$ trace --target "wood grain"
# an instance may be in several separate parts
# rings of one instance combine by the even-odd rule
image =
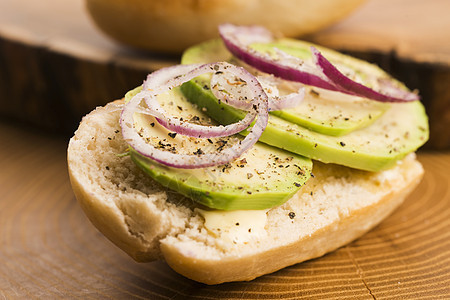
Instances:
[[[424,164],[426,175],[418,188],[399,209],[380,225],[356,241],[321,258],[305,262],[262,277],[250,282],[224,284],[216,286],[208,286],[188,280],[175,273],[163,262],[140,264],[135,262],[115,247],[94,228],[83,214],[74,197],[68,179],[65,155],[67,140],[58,136],[51,136],[26,127],[19,127],[0,122],[0,135],[3,141],[0,153],[0,299],[226,299],[349,299],[446,299],[450,294],[450,174],[450,153],[425,152],[419,153],[419,160]]]

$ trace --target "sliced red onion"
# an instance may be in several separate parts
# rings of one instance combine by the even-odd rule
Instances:
[[[213,75],[211,80],[210,87],[212,92],[220,102],[224,102],[237,108],[247,110],[251,107],[250,97],[245,94],[245,89],[242,89],[242,85],[245,85],[246,83],[232,74],[227,74],[232,76],[217,76]],[[280,96],[277,86],[278,85],[282,84],[282,80],[272,75],[268,76],[256,76],[262,86],[268,97],[269,103],[269,111],[280,110],[294,107],[300,104],[304,97],[305,93],[303,86],[299,87],[297,92],[286,95]],[[238,95],[238,99],[233,98]],[[243,97],[245,101],[241,101]],[[227,87],[226,89],[220,87]]]
[[[269,111],[273,111],[291,108],[298,106],[303,100],[305,96],[305,88],[301,85],[296,92],[285,95],[280,95],[278,87],[283,84],[282,80],[278,78],[271,75],[272,76],[257,76],[257,78],[261,84],[269,99]]]
[[[336,90],[335,86],[331,84],[326,80],[317,75],[311,74],[311,68],[302,62],[294,67],[289,63],[283,66],[283,60],[277,60],[266,54],[260,53],[248,47],[249,42],[268,42],[273,41],[273,36],[266,30],[258,26],[253,26],[249,27],[243,26],[237,26],[230,24],[223,24],[219,26],[219,33],[227,49],[236,57],[244,62],[261,71],[267,73],[272,74],[283,79],[300,82],[306,84],[332,90]],[[261,38],[258,40],[258,34],[261,34]]]
[[[133,97],[124,107],[120,120],[123,136],[130,146],[140,154],[157,162],[171,167],[193,169],[225,164],[237,158],[254,145],[266,127],[268,120],[268,98],[256,78],[244,69],[227,63],[213,63],[202,65],[193,65],[189,68],[183,65],[179,68],[180,72],[176,72],[177,66],[169,68],[166,73],[164,68],[148,78],[142,91]],[[156,100],[157,95],[205,73],[216,72],[226,73],[231,72],[246,82],[246,88],[251,91],[251,109],[255,111],[257,118],[248,135],[242,140],[230,147],[225,149],[218,153],[207,153],[199,155],[179,154],[161,150],[146,142],[139,134],[134,126],[134,116],[135,112],[153,115],[169,127],[179,129],[184,132],[195,132],[195,136],[209,137],[213,136],[224,136],[223,134],[213,135],[218,132],[227,130],[225,126],[205,126],[193,124],[187,125],[172,117],[167,117],[165,112]],[[231,135],[234,130],[229,130],[227,135]],[[141,106],[144,101],[148,107]]]
[[[340,91],[350,94],[382,102],[406,102],[419,100],[419,96],[417,94],[395,87],[390,80],[379,80],[380,87],[383,92],[379,92],[353,80],[341,72],[316,49],[315,47],[311,46],[311,51],[315,61],[326,77],[338,87]]]
[[[157,89],[167,90],[164,86],[168,84],[168,82],[178,77],[180,78],[194,69],[202,66],[204,64],[191,64],[189,65],[176,65],[157,70],[149,74],[143,84],[143,90],[159,90]]]
[[[287,95],[271,98],[269,104],[269,111],[274,111],[292,108],[297,106],[301,103],[304,98],[305,94],[305,89],[303,88],[296,93],[292,93]]]
[[[390,81],[380,83],[381,91],[379,92],[353,80],[343,74],[316,49],[312,46],[312,50],[316,66],[309,64],[278,49],[275,49],[279,59],[272,58],[269,54],[260,53],[248,47],[251,42],[271,42],[273,38],[268,31],[256,26],[248,27],[229,24],[224,24],[219,26],[219,32],[225,45],[230,52],[239,59],[260,71],[271,74],[286,80],[301,82],[301,83],[370,99],[383,102],[406,102],[420,99],[418,95],[398,88]]]
[[[142,88],[148,91],[153,91],[153,95],[148,93],[145,98],[148,109],[141,112],[153,115],[162,126],[177,133],[188,136],[200,138],[225,137],[238,133],[248,128],[255,118],[257,114],[255,109],[252,109],[249,105],[245,109],[250,111],[241,121],[229,125],[209,126],[194,124],[187,121],[182,121],[178,118],[170,116],[159,104],[156,98],[156,95],[169,90],[205,73],[214,72],[213,78],[227,74],[231,74],[239,78],[248,78],[248,73],[245,69],[232,66],[231,64],[214,64],[218,70],[211,70],[211,65],[178,65],[159,70],[149,75]],[[251,103],[238,98],[236,102],[240,102]],[[246,90],[241,88],[238,92],[241,93]],[[239,105],[233,105],[239,107]]]
[[[229,73],[219,73],[221,72],[213,74],[211,78],[210,84],[210,88],[211,92],[215,95],[219,102],[223,102],[236,108],[246,110],[250,110],[252,105],[252,99],[251,95],[252,91],[250,89],[246,88],[247,82],[243,80],[240,76],[236,76],[236,74],[228,72]]]

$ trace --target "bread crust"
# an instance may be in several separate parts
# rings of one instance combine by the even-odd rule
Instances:
[[[390,192],[373,204],[351,212],[348,216],[342,218],[325,227],[320,228],[310,235],[305,236],[289,244],[275,246],[268,250],[245,256],[232,256],[225,259],[216,260],[212,259],[203,259],[196,253],[183,251],[178,244],[162,243],[161,249],[167,263],[177,272],[193,280],[208,284],[218,284],[233,281],[249,281],[261,276],[304,261],[319,257],[347,244],[356,239],[377,225],[395,210],[415,188],[421,180],[423,173],[422,166],[416,161],[412,161],[406,166],[409,178],[407,183],[401,187]]]
[[[95,23],[103,32],[119,42],[136,47],[164,53],[179,53],[188,47],[195,44],[218,36],[217,25],[228,22],[240,25],[263,25],[272,31],[290,37],[298,37],[326,27],[348,15],[365,0],[344,0],[340,1],[318,0],[250,0],[246,1],[238,0],[167,0],[163,1],[155,0],[86,0],[87,9]]]
[[[68,148],[68,169],[69,177],[73,191],[81,207],[92,224],[117,246],[127,253],[137,261],[148,261],[154,259],[154,255],[150,253],[148,248],[138,237],[131,235],[127,224],[126,226],[124,215],[115,202],[105,197],[105,194],[97,193],[92,185],[95,182],[89,182],[92,175],[88,173],[93,171],[87,171],[89,167],[86,163],[82,162],[83,155],[89,156],[94,154],[87,152],[82,152],[89,147],[84,135],[87,127],[98,127],[96,120],[102,112],[103,108],[99,108],[83,118],[79,128],[75,134],[70,140]],[[99,136],[93,135],[96,140]],[[120,104],[120,102],[115,103]]]
[[[78,129],[69,142],[67,155],[69,176],[73,191],[81,207],[93,225],[111,241],[138,262],[146,262],[161,259],[159,240],[170,234],[176,234],[183,229],[192,212],[187,201],[185,206],[177,205],[167,202],[167,190],[158,184],[146,175],[127,157],[121,157],[120,154],[125,152],[128,146],[122,139],[119,124],[120,106],[124,102],[120,100],[103,107],[99,107],[83,118]],[[172,195],[171,201],[184,201],[182,196]]]
[[[268,236],[257,241],[262,247],[237,246],[228,250],[215,246],[215,240],[204,227],[204,221],[195,211],[195,203],[160,186],[138,169],[128,157],[117,156],[127,147],[121,136],[119,124],[120,109],[113,106],[98,108],[83,118],[79,128],[68,144],[68,169],[73,190],[82,208],[94,226],[115,244],[137,261],[150,261],[163,258],[175,271],[191,279],[208,284],[216,284],[224,282],[252,280],[257,277],[303,261],[321,256],[342,246],[359,237],[378,224],[397,207],[417,185],[423,175],[423,168],[412,153],[390,170],[377,173],[366,172],[335,165],[328,165],[315,162],[314,169],[315,178],[309,180],[295,196],[283,205],[268,211],[269,218],[266,225]],[[283,222],[277,215],[286,216],[289,211],[295,211],[299,221],[303,219],[302,206],[313,206],[312,212],[320,218],[322,214],[329,215],[328,219],[321,220],[311,219],[305,223]],[[305,224],[312,225],[310,229],[301,229]]]

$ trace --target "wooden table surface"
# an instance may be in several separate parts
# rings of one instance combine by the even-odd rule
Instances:
[[[188,280],[175,273],[163,262],[137,264],[108,241],[91,225],[76,202],[68,179],[65,155],[68,137],[81,116],[95,106],[110,101],[141,82],[147,72],[177,62],[179,58],[145,53],[117,45],[96,31],[84,12],[81,0],[1,0],[0,5],[0,292],[0,299],[297,299],[349,299],[450,299],[450,152],[420,152],[418,156],[427,173],[420,185],[404,204],[379,226],[356,241],[321,258],[293,266],[248,282],[208,286]],[[405,47],[418,42],[412,29],[413,40],[397,39],[400,30],[395,23],[383,22],[389,29],[389,41],[402,46],[374,50],[381,51],[380,61],[394,62],[394,69],[421,79],[432,117],[432,139],[443,148],[450,144],[448,132],[450,100],[448,85],[450,77],[448,37],[450,28],[438,24],[449,24],[446,11],[432,6],[423,12],[424,17],[434,9],[441,17],[428,24],[428,31],[436,31],[436,35],[424,39],[428,44],[421,47]],[[386,45],[387,40],[374,34],[376,41],[368,39],[366,32],[377,31],[376,21],[381,15],[392,20],[393,10],[386,13],[372,9],[383,7],[380,0],[373,0],[346,21],[311,38],[334,47],[350,51],[372,43]],[[424,1],[412,0],[382,1],[396,3],[396,10],[417,9]],[[434,4],[447,8],[449,2],[445,0],[434,0]],[[62,128],[65,134],[55,135],[47,133]],[[434,46],[436,42],[442,45],[433,56]],[[51,10],[61,12],[45,18]],[[409,26],[426,27],[411,21]],[[354,26],[366,21],[367,27]],[[399,20],[407,20],[409,16],[401,15]]]
[[[65,155],[67,139],[56,136],[50,136],[26,127],[15,126],[0,121],[0,135],[3,140],[0,155],[0,299],[100,298],[131,299],[294,299],[302,298],[315,299],[331,298],[336,299],[354,298],[363,299],[412,299],[449,298],[450,291],[450,153],[435,153],[421,152],[418,156],[426,171],[423,181],[406,202],[380,225],[356,241],[323,257],[287,268],[249,282],[224,284],[216,286],[208,286],[188,280],[175,273],[163,262],[139,264],[120,251],[93,227],[83,213],[72,192],[68,178]]]

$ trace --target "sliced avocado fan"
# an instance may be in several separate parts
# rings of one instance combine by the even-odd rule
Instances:
[[[343,121],[353,124],[349,130],[340,131],[337,135],[330,128],[336,128],[337,121],[328,126],[326,119],[335,108],[321,102],[321,109],[327,111],[314,116],[315,122],[323,123],[320,130],[307,124],[309,115],[306,111],[303,117],[297,115],[297,112],[290,114],[303,119],[303,122],[292,120],[288,112],[271,113],[268,125],[260,139],[261,142],[298,154],[327,163],[334,163],[354,168],[370,171],[379,171],[391,167],[398,160],[422,146],[429,138],[428,121],[423,105],[418,101],[406,103],[392,103],[387,105],[364,99],[374,104],[367,111],[367,118],[362,121],[349,112]],[[245,112],[233,108],[223,103],[219,103],[210,90],[208,76],[201,76],[191,81],[183,84],[181,88],[187,99],[205,111],[212,118],[223,125],[238,121],[244,117]],[[212,40],[190,48],[182,55],[182,64],[203,63],[235,60],[220,40]],[[352,68],[357,73],[361,73],[362,82],[367,75],[382,77],[390,76],[374,65],[340,54],[335,58],[335,52],[331,50],[326,50],[324,55],[332,54],[330,60]],[[290,54],[296,54],[292,48],[299,47],[297,56],[307,55],[305,49],[309,49],[312,44],[283,38],[279,43],[274,43],[271,47],[289,48]],[[372,115],[373,109],[378,110],[377,114]],[[351,108],[359,110],[358,104]],[[321,52],[324,48],[315,45]],[[266,50],[266,46],[256,45]]]

